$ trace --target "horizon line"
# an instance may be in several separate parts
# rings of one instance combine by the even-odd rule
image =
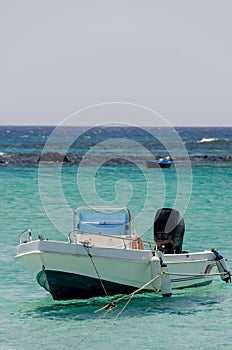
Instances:
[[[107,123],[107,125],[102,124],[90,125],[69,125],[49,124],[0,124],[0,127],[55,127],[53,128],[60,127],[89,127],[93,128],[96,127],[119,127],[126,128],[130,127],[147,128],[164,128],[168,127],[181,128],[189,128],[187,127],[194,128],[232,128],[232,125],[176,125],[164,126],[144,125],[131,125],[127,126],[123,124],[119,125],[121,124],[116,125],[113,123]]]

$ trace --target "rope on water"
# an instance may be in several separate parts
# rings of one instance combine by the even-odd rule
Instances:
[[[117,317],[124,311],[131,301],[133,296],[134,295],[130,296],[128,300],[121,310],[119,312],[115,317]]]
[[[94,330],[93,328],[93,331],[84,336],[76,345],[76,348],[80,346],[85,340],[91,336],[93,336],[98,330],[102,325],[101,326],[101,322]],[[101,320],[99,319],[104,319],[104,318],[111,309],[107,309],[103,314],[99,316],[94,320],[93,319],[92,324],[97,323],[95,322]]]
[[[128,298],[127,302],[126,303],[123,307],[118,313],[115,317],[116,318],[117,317],[124,311],[131,301],[133,297],[136,293],[138,293],[145,288],[150,284],[160,278],[162,274],[166,274],[180,276],[194,276],[198,277],[199,275],[200,277],[207,276],[205,277],[228,274],[227,273],[229,272],[214,273],[208,274],[201,274],[173,273],[163,270],[162,269],[161,273],[156,276],[139,288],[133,292],[122,297],[117,299],[118,300],[108,302],[105,306],[95,311],[95,313],[100,311],[105,310],[105,312],[94,320],[93,323],[101,319],[104,319],[108,312],[117,307],[117,303],[118,303],[123,300]],[[106,296],[108,296],[103,283],[100,278],[99,274],[97,270],[91,255],[89,252],[89,247],[85,247],[88,254],[92,262],[96,272],[102,284],[104,290],[106,294]],[[97,332],[98,329],[101,325],[100,326],[95,328],[91,334],[88,334],[80,340],[80,341],[77,345],[78,348],[87,338]]]
[[[117,316],[121,314],[125,309],[131,300],[133,296],[137,293],[138,293],[148,286],[150,284],[156,280],[161,277],[162,274],[172,275],[181,276],[185,276],[204,277],[208,277],[212,276],[221,275],[227,274],[227,272],[216,273],[206,274],[199,274],[179,273],[174,273],[163,270],[162,271],[162,272],[156,276],[139,288],[133,292],[129,294],[125,295],[118,299],[117,300],[108,302],[105,306],[95,311],[95,312],[99,312],[106,309],[110,311],[117,306],[116,304],[125,299],[129,298],[128,302],[126,304]]]
[[[162,273],[160,273],[142,286],[136,290],[132,292],[129,294],[125,295],[122,297],[118,299],[113,302],[110,302],[108,303],[103,307],[95,311],[96,312],[102,311],[102,310],[106,309],[110,309],[110,310],[117,306],[116,305],[116,304],[121,301],[125,299],[130,298],[130,300],[131,300],[133,296],[137,293],[138,293],[145,288],[150,284],[156,280],[161,277]],[[129,304],[128,302],[126,305]]]

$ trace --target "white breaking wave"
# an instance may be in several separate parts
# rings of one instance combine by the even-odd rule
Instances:
[[[216,138],[203,138],[199,141],[196,142],[200,143],[209,142],[213,142],[219,140]]]

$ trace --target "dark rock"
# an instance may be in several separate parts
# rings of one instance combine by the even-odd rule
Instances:
[[[69,162],[69,160],[67,156],[59,153],[57,152],[45,152],[47,153],[42,153],[38,160],[39,161],[56,162]]]

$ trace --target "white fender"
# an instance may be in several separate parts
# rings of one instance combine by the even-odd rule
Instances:
[[[160,261],[158,257],[157,256],[153,256],[151,259],[150,263],[151,267],[151,278],[154,278],[156,276],[160,276],[160,277],[156,279],[156,280],[151,283],[151,285],[155,291],[156,292],[160,291],[161,289],[161,271]]]
[[[172,293],[171,279],[169,274],[167,273],[168,271],[167,265],[166,264],[162,262],[161,267],[161,290],[163,297],[171,297]]]

